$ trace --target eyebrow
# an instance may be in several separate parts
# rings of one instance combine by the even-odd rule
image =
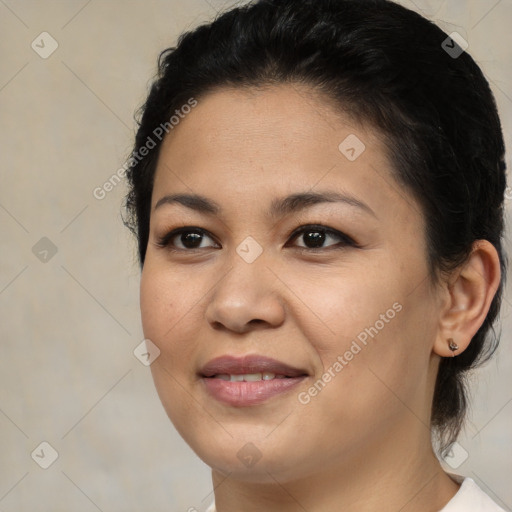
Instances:
[[[310,192],[296,193],[283,198],[273,200],[268,211],[268,215],[273,218],[279,218],[302,210],[317,204],[340,202],[359,209],[377,218],[376,214],[367,204],[352,196],[347,194],[328,191],[326,192]],[[209,215],[219,215],[222,211],[221,206],[214,201],[198,194],[189,194],[179,193],[165,196],[158,200],[154,208],[154,211],[165,204],[180,204],[197,212]]]

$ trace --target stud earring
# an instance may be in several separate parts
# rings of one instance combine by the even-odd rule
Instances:
[[[449,348],[452,352],[452,357],[456,356],[454,352],[459,349],[458,345],[454,342],[453,338],[450,338],[447,340],[449,344]]]

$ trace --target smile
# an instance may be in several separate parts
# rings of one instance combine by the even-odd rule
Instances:
[[[224,380],[224,381],[239,382],[245,381],[246,382],[254,382],[264,380],[272,380],[276,378],[291,378],[284,375],[277,375],[273,373],[269,372],[262,372],[264,373],[240,374],[219,374],[212,377],[212,378]]]
[[[257,405],[283,394],[296,386],[308,376],[307,372],[301,369],[264,356],[251,355],[240,357],[227,355],[212,360],[204,366],[199,374],[209,396],[225,404],[235,407],[241,407]]]

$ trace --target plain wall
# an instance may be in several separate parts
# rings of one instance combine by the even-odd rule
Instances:
[[[0,361],[0,512],[70,511],[171,511],[204,510],[212,498],[209,468],[198,459],[173,428],[158,399],[149,371],[132,353],[143,338],[139,313],[139,276],[135,242],[121,221],[120,210],[126,187],[122,181],[100,201],[93,195],[123,164],[130,151],[135,130],[134,111],[143,103],[160,49],[173,45],[179,33],[211,19],[218,10],[236,3],[207,0],[50,0],[1,0],[0,5],[0,99],[1,139],[0,224],[1,228],[0,289],[1,356]],[[508,285],[501,317],[502,341],[496,357],[474,377],[472,414],[465,435],[458,440],[468,458],[452,471],[472,477],[503,507],[512,510],[512,408],[511,293]],[[512,144],[512,2],[508,0],[403,0],[403,4],[435,20],[446,32],[458,31],[469,43],[468,51],[483,68],[495,93],[509,151]],[[45,30],[59,43],[55,52],[44,60],[30,45],[39,41],[38,52],[48,51],[51,40],[38,37]],[[35,462],[52,455],[42,442],[47,441],[58,453],[58,459],[46,470]],[[507,223],[512,210],[507,202]]]

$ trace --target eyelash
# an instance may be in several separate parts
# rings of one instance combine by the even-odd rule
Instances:
[[[302,226],[293,231],[289,236],[290,239],[295,240],[301,235],[307,233],[321,233],[325,235],[330,235],[340,239],[340,243],[325,247],[308,248],[299,246],[295,248],[302,252],[317,252],[337,249],[339,250],[348,246],[358,248],[360,247],[351,237],[337,230],[320,225],[313,224]],[[214,239],[207,231],[201,228],[193,226],[185,226],[171,231],[163,236],[158,238],[156,243],[159,247],[166,248],[172,251],[179,252],[193,252],[204,248],[198,247],[189,249],[178,248],[169,246],[172,239],[182,234],[190,233],[204,235]]]

